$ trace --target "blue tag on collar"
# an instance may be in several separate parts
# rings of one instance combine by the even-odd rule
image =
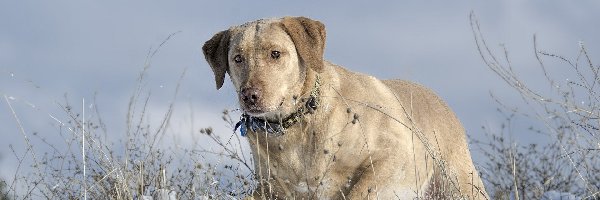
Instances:
[[[247,134],[246,126],[245,125],[241,125],[240,130],[240,132],[241,136],[245,137]]]
[[[238,128],[240,128],[240,132],[241,136],[244,136],[244,138],[247,134],[246,125],[246,121],[247,119],[243,116],[242,116],[239,122],[237,122],[234,128],[234,133],[236,132]]]

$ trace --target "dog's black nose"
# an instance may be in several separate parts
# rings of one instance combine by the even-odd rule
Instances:
[[[252,88],[245,88],[247,89],[243,89],[241,93],[243,95],[241,96],[243,101],[246,105],[256,105],[259,101],[261,97],[261,93],[260,89]]]

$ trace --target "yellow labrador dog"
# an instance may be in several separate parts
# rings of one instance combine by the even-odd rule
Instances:
[[[217,89],[221,88],[224,82],[225,74],[229,74],[238,95],[240,107],[244,112],[238,125],[242,134],[247,136],[251,146],[259,185],[252,197],[257,199],[488,199],[487,195],[470,156],[463,128],[456,116],[444,102],[429,89],[411,82],[399,80],[382,80],[363,74],[353,72],[324,60],[323,56],[326,34],[324,25],[317,21],[302,17],[286,17],[278,19],[263,19],[232,27],[216,34],[203,45],[203,53],[214,73]]]

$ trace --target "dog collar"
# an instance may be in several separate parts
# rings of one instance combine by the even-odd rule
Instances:
[[[314,113],[317,108],[319,104],[319,100],[318,96],[320,92],[320,78],[317,74],[315,83],[313,88],[304,106],[299,107],[295,112],[284,118],[276,122],[271,122],[263,118],[256,117],[243,113],[240,118],[240,121],[235,124],[234,133],[239,127],[241,136],[246,136],[248,130],[255,132],[260,131],[264,131],[274,136],[279,136],[283,135],[286,129],[292,126],[301,120],[305,115]]]

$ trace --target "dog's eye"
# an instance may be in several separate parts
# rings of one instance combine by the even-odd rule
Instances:
[[[271,53],[271,57],[274,59],[278,59],[279,58],[281,53],[278,51],[272,51]]]
[[[241,55],[236,55],[234,58],[234,62],[239,63],[240,63],[244,60],[243,59]]]

